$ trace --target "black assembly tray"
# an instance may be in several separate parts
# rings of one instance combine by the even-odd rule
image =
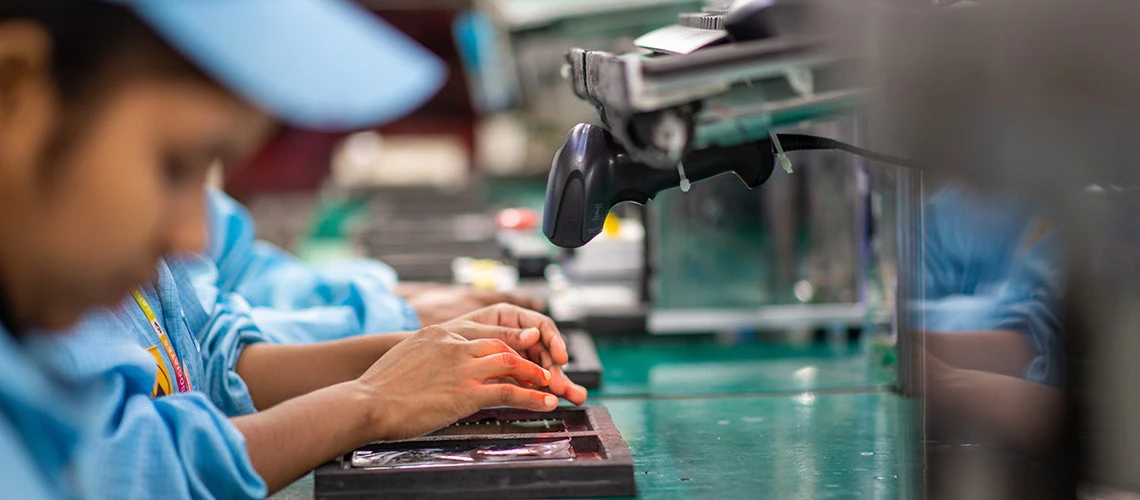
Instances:
[[[314,470],[315,497],[319,499],[394,498],[466,498],[475,499],[631,496],[636,494],[631,452],[603,406],[563,407],[547,413],[507,409],[485,410],[430,435],[408,440],[372,443]],[[453,454],[461,457],[475,448],[497,450],[547,444],[574,450],[572,458],[564,458],[472,463],[459,461],[446,464],[383,466],[352,465],[354,453],[384,452]]]

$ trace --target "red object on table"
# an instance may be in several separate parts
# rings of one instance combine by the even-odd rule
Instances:
[[[537,227],[539,219],[538,213],[534,210],[523,208],[509,208],[499,212],[496,217],[496,222],[499,228],[511,230],[525,230]]]

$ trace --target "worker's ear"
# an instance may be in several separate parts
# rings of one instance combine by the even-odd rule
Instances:
[[[51,46],[50,36],[41,25],[27,21],[0,22],[0,126],[14,115],[20,112],[21,104],[34,93],[44,92],[47,86]]]

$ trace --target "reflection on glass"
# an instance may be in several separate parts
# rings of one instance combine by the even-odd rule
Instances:
[[[921,272],[923,296],[910,301],[924,345],[924,371],[927,433],[933,445],[927,450],[957,464],[968,453],[991,458],[1009,452],[1029,456],[1057,445],[1064,396],[1060,389],[1062,378],[1060,230],[1013,196],[979,192],[962,186],[948,185],[936,190],[923,206],[923,229]],[[943,489],[937,476],[931,478],[934,492]],[[960,444],[982,443],[982,452]],[[989,473],[1000,475],[1003,468],[987,466]],[[984,463],[972,457],[967,463]]]

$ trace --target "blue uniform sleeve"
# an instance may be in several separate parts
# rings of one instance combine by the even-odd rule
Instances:
[[[178,289],[189,333],[196,338],[203,365],[205,387],[200,387],[226,415],[235,416],[256,412],[246,384],[237,372],[237,364],[245,347],[254,343],[270,341],[254,321],[251,308],[242,297],[232,293],[222,293],[208,283],[194,282],[190,269],[201,265],[202,258],[187,257],[167,261]]]
[[[267,493],[266,485],[254,469],[248,455],[243,436],[203,393],[193,392],[150,399],[156,373],[154,359],[136,344],[100,336],[81,334],[62,339],[55,345],[58,370],[71,381],[99,394],[88,394],[91,403],[84,408],[84,420],[95,424],[83,439],[75,457],[75,470],[83,490],[102,498],[263,498]]]
[[[310,342],[335,339],[357,334],[419,329],[419,318],[405,301],[392,292],[397,280],[396,273],[388,266],[376,260],[356,259],[320,267],[309,265],[268,243],[256,241],[253,222],[245,208],[218,190],[210,190],[209,195],[211,239],[207,262],[191,268],[195,285],[212,282],[221,292],[232,292],[242,296],[256,310],[267,308],[273,311],[255,313],[266,331],[280,332],[280,342]],[[295,322],[282,312],[308,310]]]
[[[1059,387],[1063,379],[1063,348],[1061,336],[1062,323],[1059,311],[1062,295],[1062,274],[1059,258],[1059,237],[1055,234],[1051,234],[1035,244],[1016,264],[1009,284],[1003,292],[996,324],[997,329],[1018,331],[1026,335],[1037,354],[1027,369],[1026,379]]]
[[[221,294],[205,326],[197,330],[196,334],[201,347],[208,386],[204,388],[214,402],[228,415],[235,416],[256,412],[247,386],[236,371],[238,361],[245,347],[251,344],[269,340],[254,322],[249,307],[241,297],[234,294]]]

